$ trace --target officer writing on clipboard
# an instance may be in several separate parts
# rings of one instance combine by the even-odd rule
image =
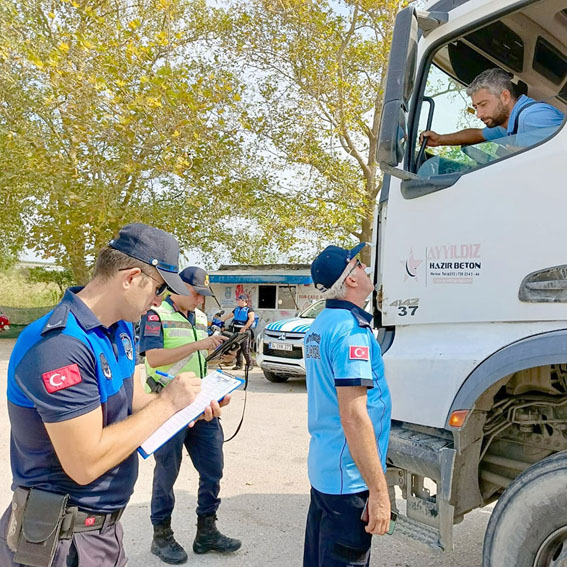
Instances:
[[[0,521],[0,566],[31,565],[46,567],[124,567],[127,562],[123,549],[120,516],[133,491],[138,472],[137,447],[175,413],[193,401],[200,390],[200,380],[191,374],[179,374],[159,396],[146,394],[135,371],[133,323],[152,306],[159,306],[166,287],[179,294],[188,292],[178,276],[178,243],[169,233],[143,224],[126,225],[98,256],[92,280],[83,288],[70,288],[53,310],[27,327],[20,335],[12,353],[8,373],[8,408],[11,426],[11,455],[13,502]],[[207,409],[205,419],[220,415],[219,405],[214,401]]]
[[[229,326],[229,330],[233,332],[243,333],[247,333],[247,339],[241,343],[241,347],[238,351],[235,365],[232,370],[242,370],[242,358],[244,358],[248,367],[252,367],[252,360],[250,354],[250,343],[253,337],[252,327],[254,323],[254,310],[248,304],[248,297],[244,294],[240,294],[237,298],[237,307],[231,312],[220,318],[223,322],[233,317],[232,323]]]
[[[185,428],[154,453],[155,464],[151,508],[151,520],[154,532],[150,551],[166,563],[179,564],[186,562],[188,554],[175,539],[170,525],[175,502],[174,484],[178,476],[182,459],[183,447],[186,448],[199,475],[197,514],[197,532],[193,545],[194,552],[201,554],[209,551],[232,552],[240,548],[241,542],[220,533],[216,526],[216,513],[220,504],[220,482],[223,472],[223,431],[218,418],[209,422],[198,421],[192,429]],[[153,391],[160,391],[166,384],[158,371],[175,375],[179,372],[191,371],[201,378],[207,375],[206,355],[208,350],[213,350],[227,339],[220,335],[207,336],[207,316],[196,307],[203,302],[205,296],[211,296],[205,271],[198,267],[188,267],[179,273],[189,295],[170,294],[162,304],[144,316],[140,326],[140,352],[145,353],[148,387]]]

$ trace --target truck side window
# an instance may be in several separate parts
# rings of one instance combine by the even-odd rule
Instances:
[[[542,36],[541,27],[527,17],[519,21],[517,12],[453,40],[439,49],[432,58],[421,100],[430,102],[421,104],[418,125],[414,128],[415,138],[412,169],[422,177],[468,172],[537,145],[553,136],[564,123],[567,106],[563,90],[567,73],[567,44],[562,44],[556,39]],[[425,138],[419,133],[430,134]]]

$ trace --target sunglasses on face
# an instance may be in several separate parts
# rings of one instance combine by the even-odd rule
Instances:
[[[345,280],[350,276],[352,272],[356,270],[357,268],[362,267],[362,264],[360,260],[358,259],[357,259],[355,264],[347,274],[345,277]]]
[[[160,284],[155,290],[155,296],[159,297],[163,295],[168,288],[167,283],[163,282],[163,283],[159,282],[156,278],[142,270],[140,270],[142,274],[150,278],[159,284]],[[117,270],[120,271],[125,271],[134,268],[124,268]]]

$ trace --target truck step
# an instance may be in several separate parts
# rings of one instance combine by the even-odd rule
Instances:
[[[395,534],[405,536],[424,544],[438,551],[444,550],[440,544],[440,533],[438,529],[433,527],[428,526],[414,520],[404,515],[398,514],[398,518],[396,523]]]

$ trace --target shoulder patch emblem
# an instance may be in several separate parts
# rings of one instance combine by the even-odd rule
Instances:
[[[100,359],[101,367],[103,374],[107,379],[111,379],[112,377],[112,372],[109,364],[108,361],[103,353],[100,353],[99,357]]]
[[[160,336],[161,324],[159,323],[151,322],[147,322],[144,327],[143,334],[143,336],[154,336],[158,337]]]
[[[148,313],[147,320],[150,321],[159,321],[160,319],[158,315],[154,313],[150,313],[149,315]]]
[[[82,379],[79,368],[77,364],[71,364],[56,370],[50,371],[42,374],[42,378],[47,392],[51,394],[63,389],[65,389],[81,382]]]
[[[133,360],[133,351],[132,342],[129,336],[125,333],[121,333],[120,336],[121,341],[125,351],[126,355],[129,360]]]
[[[349,359],[354,360],[364,360],[369,361],[369,346],[349,346]]]

